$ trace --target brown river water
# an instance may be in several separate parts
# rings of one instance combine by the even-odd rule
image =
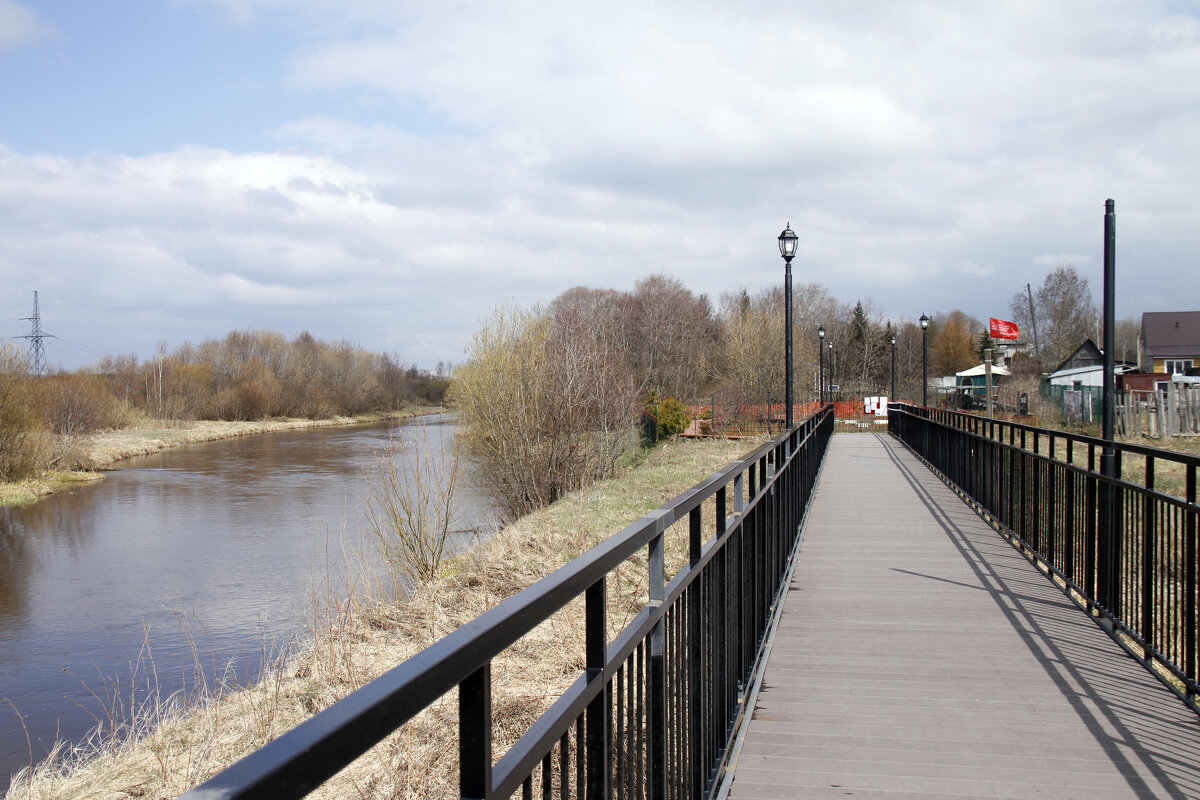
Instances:
[[[152,682],[163,696],[195,686],[198,663],[206,681],[231,672],[241,681],[258,673],[264,654],[295,643],[302,635],[314,584],[340,586],[344,543],[365,543],[362,513],[365,471],[391,440],[404,436],[439,449],[453,437],[453,426],[442,417],[430,417],[421,434],[413,423],[312,429],[254,436],[178,448],[123,462],[102,480],[24,507],[0,509],[0,794],[14,771],[45,754],[56,737],[76,743],[110,715],[105,706],[143,700]],[[469,486],[459,491],[464,507],[463,529],[488,529],[494,517],[490,501]],[[463,533],[458,546],[469,543],[475,534]]]

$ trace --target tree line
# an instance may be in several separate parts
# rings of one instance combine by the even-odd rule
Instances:
[[[273,331],[233,331],[221,339],[207,340],[198,345],[186,343],[171,351],[161,345],[153,359],[142,360],[135,356],[106,357],[90,368],[35,378],[29,373],[26,355],[12,344],[0,345],[0,481],[20,480],[46,468],[72,466],[78,454],[72,446],[73,436],[124,427],[143,419],[190,420],[196,419],[247,420],[284,417],[321,418],[399,409],[414,404],[441,404],[449,380],[426,374],[388,354],[371,353],[347,342],[324,342],[304,332],[291,340]]]
[[[716,304],[676,279],[660,274],[642,279],[630,292],[574,286],[541,308],[502,308],[478,330],[468,349],[468,362],[457,369],[449,396],[459,413],[465,442],[483,479],[511,517],[523,514],[610,473],[628,448],[630,432],[642,415],[655,414],[667,420],[667,406],[742,406],[784,402],[785,301],[782,288],[774,287],[752,294],[744,289],[723,293]],[[868,298],[843,304],[817,283],[799,284],[792,291],[795,401],[816,401],[821,384],[837,386],[836,400],[890,394],[894,380],[896,400],[921,402],[925,351],[929,377],[952,375],[981,363],[986,349],[994,347],[983,321],[960,310],[932,311],[925,331],[914,318],[887,320]],[[1069,265],[1053,269],[1032,299],[1041,334],[1037,353],[1017,356],[1013,367],[1036,383],[1043,370],[1052,370],[1089,336],[1099,341],[1098,318],[1086,281]],[[1134,352],[1137,325],[1126,319],[1117,327],[1118,351]],[[1029,304],[1014,297],[1009,311],[1027,339],[1031,332]]]

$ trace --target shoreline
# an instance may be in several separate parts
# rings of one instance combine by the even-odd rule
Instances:
[[[744,453],[751,444],[743,441],[666,442],[619,476],[575,492],[506,526],[491,537],[446,560],[436,577],[399,596],[377,581],[360,582],[347,599],[313,592],[313,626],[306,643],[248,683],[146,707],[120,731],[98,731],[87,743],[59,746],[47,760],[16,773],[5,797],[45,800],[81,797],[176,796],[285,732],[551,572]],[[312,792],[314,798],[457,797],[457,773],[452,759],[443,758],[457,708],[452,692],[396,731],[352,765]],[[558,612],[495,663],[493,692],[501,712],[495,719],[497,747],[508,747],[577,676],[583,649],[581,603]],[[645,562],[636,560],[614,580],[608,598],[611,634],[627,622],[646,600],[636,573]],[[688,562],[687,523],[670,527],[665,538],[667,570],[671,575]],[[344,568],[355,574],[363,562],[350,560]],[[715,525],[706,522],[705,537],[715,534]]]
[[[104,479],[102,473],[124,459],[152,454],[175,447],[269,433],[310,428],[365,424],[442,413],[446,410],[441,407],[419,407],[391,412],[376,412],[351,416],[336,416],[325,419],[276,419],[247,422],[207,420],[184,421],[170,420],[149,420],[136,426],[91,435],[83,445],[84,459],[90,466],[86,469],[49,471],[41,476],[14,483],[0,483],[0,507],[31,504],[62,490]]]

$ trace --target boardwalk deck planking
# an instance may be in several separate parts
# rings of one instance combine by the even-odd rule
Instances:
[[[896,441],[885,435],[838,434],[832,440],[753,715],[735,757],[729,795],[734,800],[786,798],[1089,798],[1200,797],[1200,720],[1094,624],[1092,620]]]

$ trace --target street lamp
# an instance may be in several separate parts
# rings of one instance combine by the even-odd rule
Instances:
[[[890,337],[891,353],[891,402],[897,402],[896,391],[896,338],[893,333]]]
[[[834,384],[834,346],[832,341],[828,342],[829,358],[829,376],[827,382],[827,398],[829,402],[833,402],[833,392],[832,387]]]
[[[922,406],[928,407],[927,396],[927,330],[930,320],[928,316],[923,313],[919,320],[922,331],[922,349],[923,353],[922,360],[922,373],[923,377],[922,394]]]
[[[790,222],[778,237],[779,250],[785,262],[785,357],[786,373],[785,378],[786,428],[790,431],[793,426],[793,364],[791,280],[791,260],[795,256],[799,237],[791,230]]]
[[[824,405],[825,399],[824,362],[824,346],[825,330],[823,325],[818,327],[819,346],[818,344],[819,356],[819,379],[818,383],[819,389],[819,402]]]

